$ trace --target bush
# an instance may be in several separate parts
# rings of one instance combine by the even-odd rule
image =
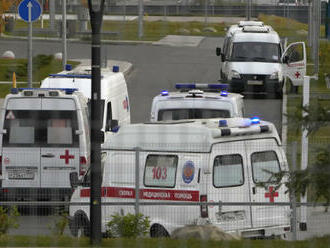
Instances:
[[[62,213],[61,213],[57,216],[55,216],[55,221],[53,225],[49,226],[50,229],[55,236],[62,236],[64,233],[65,229],[68,225],[69,221],[68,218],[68,213],[64,212]]]
[[[108,229],[107,230],[107,235],[110,237],[116,237],[135,238],[137,237],[144,236],[148,233],[150,225],[150,222],[149,217],[146,217],[142,214],[136,214],[138,215],[128,213],[127,215],[122,215],[118,213],[115,213],[117,214],[111,216],[112,220],[107,224]]]
[[[18,228],[19,226],[17,222],[17,217],[20,215],[18,211],[16,206],[15,206],[12,208],[5,208],[1,206],[0,207],[0,236],[8,233],[8,230],[11,228]]]

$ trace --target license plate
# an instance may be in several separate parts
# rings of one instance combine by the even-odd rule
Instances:
[[[243,211],[232,211],[234,212],[217,213],[216,214],[216,218],[218,222],[232,222],[236,221],[243,220],[247,217],[245,217],[245,212]]]
[[[8,178],[13,180],[24,179],[34,179],[34,173],[32,172],[16,171],[12,172],[9,172],[8,174]]]
[[[248,80],[247,83],[249,85],[263,85],[263,81],[259,80]]]

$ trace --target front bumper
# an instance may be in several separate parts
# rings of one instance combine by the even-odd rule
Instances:
[[[260,238],[261,239],[265,238],[280,237],[284,237],[290,230],[290,226],[286,225],[281,225],[283,226],[272,226],[261,228],[254,228],[237,231],[230,231],[227,233],[235,234],[240,236],[243,238],[248,238],[252,239],[256,238],[256,239]]]
[[[230,88],[229,90],[232,92],[241,93],[261,93],[265,94],[272,93],[281,93],[282,89],[282,82],[278,80],[270,79],[269,80],[269,76],[262,75],[256,76],[246,76],[242,75],[241,79],[233,79],[229,82]]]

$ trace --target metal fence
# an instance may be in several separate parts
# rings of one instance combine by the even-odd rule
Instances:
[[[245,235],[265,234],[270,226],[277,226],[288,231],[282,238],[289,240],[301,240],[330,234],[330,213],[326,211],[322,199],[316,203],[311,201],[312,197],[308,194],[307,202],[300,202],[299,197],[290,197],[284,186],[276,188],[275,184],[270,184],[255,186],[256,177],[265,178],[267,173],[260,169],[263,164],[274,168],[272,164],[276,158],[271,153],[255,158],[251,157],[251,165],[248,159],[241,160],[237,157],[217,157],[213,160],[197,153],[180,154],[175,152],[147,152],[143,150],[135,151],[106,151],[113,154],[114,159],[107,158],[107,163],[116,163],[112,170],[108,170],[108,165],[103,167],[102,205],[102,218],[104,225],[111,220],[113,214],[141,213],[150,217],[153,223],[161,223],[168,228],[169,233],[176,227],[191,224],[213,223],[228,232]],[[1,206],[11,208],[16,205],[20,214],[18,218],[19,229],[10,229],[9,234],[40,235],[53,235],[57,223],[79,210],[84,210],[89,216],[89,187],[77,188],[78,194],[71,201],[21,201],[17,199],[13,201],[1,201]],[[289,166],[299,167],[299,144],[295,142],[287,144]],[[310,161],[319,150],[314,148],[329,146],[329,141],[319,142],[314,141],[310,146]],[[228,151],[233,148],[229,146],[226,151],[222,152],[223,156],[238,154],[241,148],[237,145],[237,151]],[[269,151],[271,148],[267,146],[257,146],[250,149]],[[72,236],[68,223],[64,231],[64,235]],[[169,167],[160,167],[166,164],[178,163],[176,169]],[[208,218],[202,218],[203,209],[208,211]],[[211,170],[200,171],[208,163]],[[207,192],[207,197],[203,198],[202,191]],[[59,177],[54,170],[53,177]],[[162,155],[157,160],[156,155]],[[57,195],[55,199],[62,198]],[[251,166],[251,170],[246,169]]]

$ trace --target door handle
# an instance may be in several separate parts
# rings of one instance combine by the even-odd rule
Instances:
[[[252,190],[253,194],[256,194],[256,187],[252,187]]]
[[[41,156],[47,158],[51,158],[55,157],[55,155],[50,153],[46,153],[48,154],[44,154]]]

